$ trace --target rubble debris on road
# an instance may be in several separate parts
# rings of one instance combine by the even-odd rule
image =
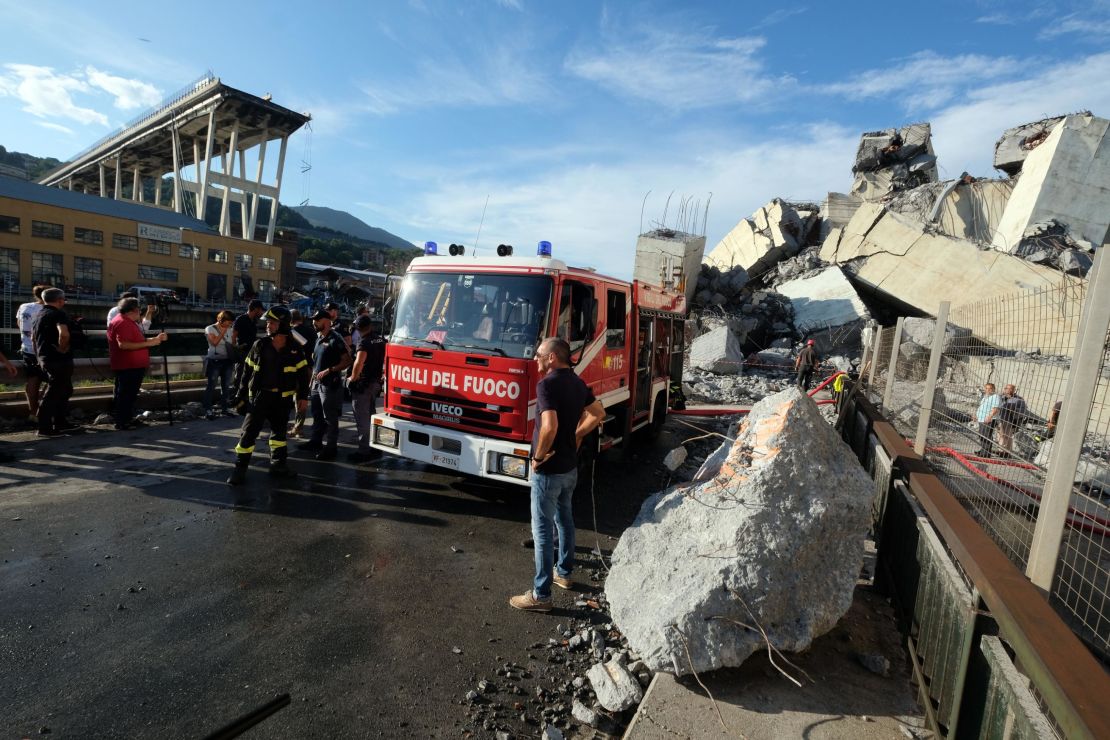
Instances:
[[[725,454],[712,456],[692,482],[658,493],[645,502],[635,523],[623,533],[614,551],[606,588],[615,622],[647,667],[682,675],[739,664],[766,644],[762,634],[737,623],[762,625],[777,649],[802,650],[816,637],[827,632],[848,609],[863,560],[872,484],[853,456],[808,397],[794,387],[760,402],[741,423],[735,441],[724,444]]]

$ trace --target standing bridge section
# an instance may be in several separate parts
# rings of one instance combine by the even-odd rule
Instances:
[[[273,103],[269,95],[259,97],[231,87],[209,74],[170,97],[166,101],[89,147],[41,179],[40,184],[165,207],[205,220],[211,196],[220,202],[219,234],[255,240],[262,198],[269,200],[265,242],[272,245],[288,138],[312,118]],[[267,153],[276,144],[278,151],[272,179],[264,183]],[[240,204],[239,234],[232,234],[231,203]],[[162,193],[166,176],[171,175],[172,193]],[[145,184],[153,180],[153,202],[149,202]],[[193,193],[192,203],[184,194]]]

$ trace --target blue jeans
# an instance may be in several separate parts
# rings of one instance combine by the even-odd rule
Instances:
[[[231,359],[207,359],[205,364],[206,386],[203,397],[203,406],[206,411],[211,410],[217,379],[221,388],[221,406],[224,411],[228,411],[230,399],[229,391],[234,367]]]
[[[569,577],[572,571],[575,546],[575,532],[572,507],[572,497],[577,481],[577,469],[561,474],[548,474],[532,472],[531,485],[531,513],[536,575],[534,581],[534,597],[539,600],[550,599],[554,565],[561,576]],[[559,537],[559,548],[558,559],[554,563],[553,526],[557,529]]]
[[[330,387],[317,382],[311,391],[310,404],[313,417],[313,422],[310,443],[314,445],[324,444],[328,448],[336,448],[339,430],[339,422],[342,411],[343,395],[344,388],[339,384]]]

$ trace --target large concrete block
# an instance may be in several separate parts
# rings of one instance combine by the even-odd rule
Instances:
[[[869,319],[870,315],[865,305],[839,267],[831,266],[812,276],[784,282],[777,287],[778,292],[790,298],[795,311],[795,325],[803,335],[817,329],[840,326]]]
[[[725,453],[712,455],[693,481],[650,497],[617,544],[606,586],[613,620],[649,668],[682,675],[742,664],[752,653],[766,649],[762,635],[737,623],[762,625],[774,647],[784,651],[804,650],[817,637],[831,629],[848,609],[863,558],[863,540],[868,527],[873,483],[811,399],[795,388],[762,399],[742,422],[734,441],[724,444]]]
[[[636,247],[633,278],[650,285],[662,286],[684,293],[688,305],[693,301],[705,247],[705,237],[665,229],[661,229],[638,236]]]
[[[694,339],[690,347],[689,363],[692,367],[720,374],[729,374],[741,372],[743,360],[742,347],[728,326],[721,326]]]
[[[742,220],[715,246],[706,259],[708,263],[723,270],[737,265],[743,267],[754,277],[761,275],[780,261],[795,255],[805,246],[808,230],[816,224],[816,220],[803,220],[792,205],[779,199],[775,199],[754,213],[751,218]]]
[[[1029,152],[992,242],[993,248],[1005,252],[1015,252],[1029,226],[1039,221],[1054,219],[1068,225],[1070,236],[1098,245],[1104,244],[1110,224],[1110,138],[1110,120],[1088,115],[1078,114],[1068,116],[1058,123],[1044,141]]]
[[[894,128],[865,133],[861,137],[853,169],[856,176],[850,193],[867,201],[877,201],[892,192],[904,190],[929,182],[936,182],[938,178],[937,169],[931,143],[931,128],[929,123],[917,123],[898,129]]]

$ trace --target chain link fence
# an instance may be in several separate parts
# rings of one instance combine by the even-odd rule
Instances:
[[[911,441],[950,489],[1014,563],[1029,574],[1048,567],[1051,602],[1075,631],[1104,660],[1110,660],[1110,344],[1107,340],[1108,319],[1089,315],[1082,335],[1081,320],[1089,296],[1087,282],[1063,276],[1058,286],[961,305],[948,316],[946,332],[938,333],[933,320],[907,318],[865,336],[865,350],[875,373],[863,372],[860,384],[871,400],[883,407],[884,415]],[[1082,428],[1066,435],[1057,435],[1068,413],[1076,415]],[[1068,380],[1082,362],[1090,371]],[[1054,480],[1060,493],[1047,501]]]

